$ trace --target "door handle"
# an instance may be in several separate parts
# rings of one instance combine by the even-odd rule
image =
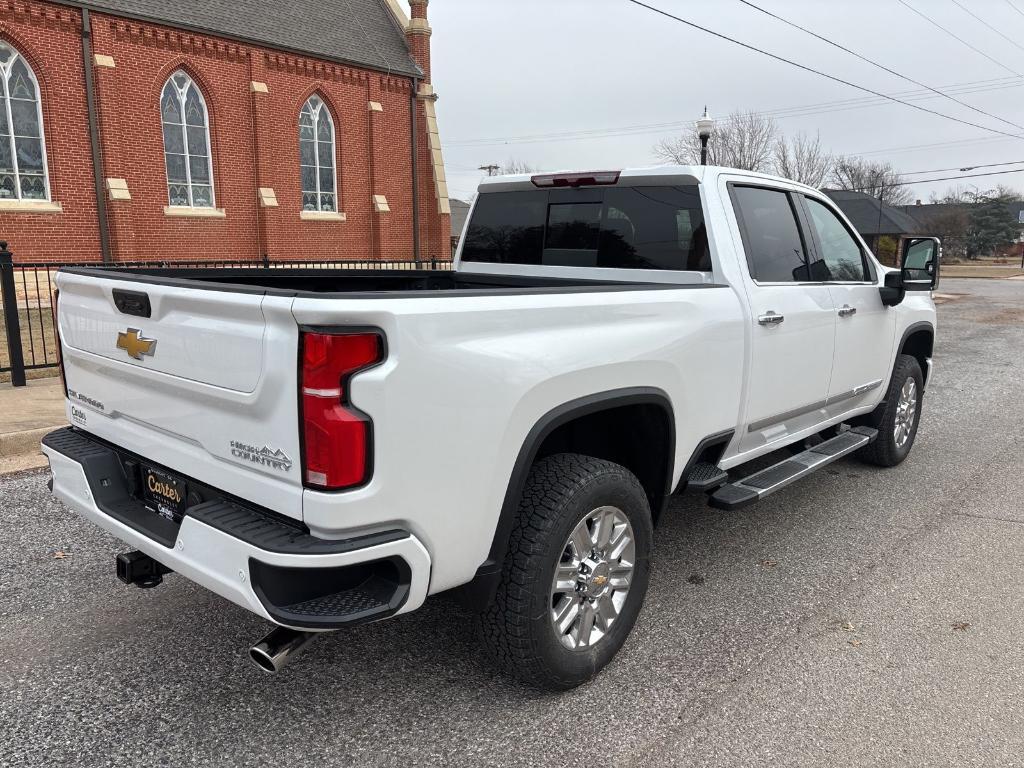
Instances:
[[[855,307],[852,307],[846,304],[838,310],[838,315],[841,317],[850,317],[856,314],[857,310]]]
[[[776,326],[784,321],[784,315],[778,314],[773,311],[769,311],[758,317],[758,323],[763,326]]]

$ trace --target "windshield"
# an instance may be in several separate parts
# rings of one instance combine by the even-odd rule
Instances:
[[[711,266],[698,186],[694,185],[673,186],[598,187],[482,193],[473,210],[462,251],[463,261],[511,264],[637,269],[711,271]]]

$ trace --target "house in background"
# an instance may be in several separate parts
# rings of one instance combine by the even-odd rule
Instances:
[[[450,199],[451,219],[451,245],[453,256],[463,232],[465,224],[472,204],[456,199]]]
[[[410,0],[408,16],[396,0],[348,0],[344,3],[297,0],[286,4],[252,0],[221,3],[198,0],[86,0],[74,3],[18,0],[0,4],[0,233],[19,261],[122,261],[164,259],[401,259],[445,257],[450,253],[449,203],[432,89],[427,0]]]
[[[866,193],[842,190],[823,189],[822,192],[832,199],[842,211],[882,263],[888,266],[896,266],[898,244],[902,237],[921,233],[923,228],[917,220],[898,208],[889,205]]]
[[[922,203],[918,200],[914,205],[900,206],[901,210],[916,220],[921,227],[938,234],[949,233],[959,233],[959,241],[963,242],[963,233],[968,226],[973,208],[979,204],[970,202],[956,203]],[[1022,254],[1020,244],[1024,243],[1024,201],[1011,201],[1006,203],[1009,217],[1020,226],[1014,245],[1002,248],[1002,255],[1020,258]],[[949,238],[955,242],[956,237]]]

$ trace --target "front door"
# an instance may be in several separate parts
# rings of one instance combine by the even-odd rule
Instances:
[[[805,197],[804,202],[818,257],[822,277],[830,281],[829,288],[836,311],[836,330],[835,351],[828,394],[828,415],[834,416],[878,399],[880,389],[887,379],[891,365],[895,328],[895,312],[882,304],[877,279],[858,239],[827,202],[811,197]]]
[[[748,269],[747,291],[751,308],[752,339],[750,381],[740,451],[754,450],[819,423],[823,418],[832,365],[836,315],[829,286],[811,281],[809,250],[798,224],[797,201],[792,193],[782,190],[735,184],[730,190],[742,238]]]

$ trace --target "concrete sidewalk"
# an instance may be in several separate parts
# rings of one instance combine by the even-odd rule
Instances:
[[[46,465],[46,460],[39,450],[40,439],[48,432],[66,424],[64,392],[59,377],[30,380],[26,386],[16,388],[6,384],[0,384],[0,474],[8,473]]]

